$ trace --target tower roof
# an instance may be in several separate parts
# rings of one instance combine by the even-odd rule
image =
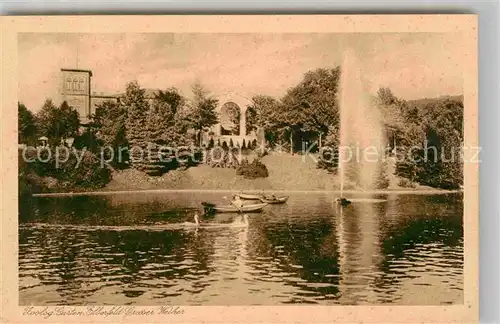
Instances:
[[[92,76],[92,72],[91,70],[77,69],[69,69],[61,68],[61,71],[78,72],[85,72],[90,74],[90,76]]]

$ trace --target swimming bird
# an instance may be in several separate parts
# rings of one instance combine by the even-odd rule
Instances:
[[[199,216],[198,213],[195,213],[194,218],[195,223],[194,221],[194,223],[190,222],[184,222],[183,225],[186,226],[196,226],[196,227],[200,226]]]

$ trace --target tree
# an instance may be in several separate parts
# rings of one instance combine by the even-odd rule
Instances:
[[[125,106],[113,101],[106,101],[97,105],[96,106],[95,114],[92,117],[92,126],[95,130],[95,137],[99,140],[100,144],[106,147],[113,148],[114,154],[113,165],[122,167],[125,166],[128,161],[128,157],[127,150],[121,150],[121,148],[128,148],[128,143],[126,133],[127,110]],[[111,154],[107,148],[104,152],[106,154]]]
[[[37,127],[40,133],[48,138],[50,144],[57,145],[61,142],[61,139],[77,136],[79,127],[79,116],[76,110],[69,106],[65,100],[60,107],[56,107],[50,99],[47,99],[44,104],[41,110],[37,115]]]
[[[96,135],[102,141],[104,145],[114,146],[127,144],[125,136],[126,130],[127,111],[125,106],[113,101],[106,101],[96,105],[95,113],[92,117],[92,127],[96,128]]]
[[[435,102],[427,105],[425,111],[422,115],[426,134],[427,146],[426,150],[427,156],[418,175],[419,182],[433,186],[449,189],[454,189],[463,184],[463,162],[460,156],[460,152],[463,145],[463,102],[449,98],[439,99]],[[434,160],[432,154],[438,153]]]
[[[282,130],[282,133],[289,137],[290,141],[291,149],[296,149],[297,144],[301,142],[296,140],[294,146],[294,138],[301,140],[314,140],[321,134],[326,134],[330,127],[338,127],[340,120],[337,101],[338,90],[340,75],[340,67],[333,69],[317,69],[306,73],[303,79],[297,86],[290,88],[281,100],[281,104],[275,114],[273,119],[275,128]]]
[[[100,153],[100,149],[102,146],[102,141],[95,135],[95,130],[88,126],[82,133],[75,137],[74,141],[72,146],[79,150],[85,149],[96,154]]]
[[[156,93],[155,94],[155,100],[162,102],[168,103],[170,107],[172,115],[175,115],[179,109],[180,109],[185,105],[186,101],[184,97],[179,93],[178,89],[174,88],[169,88],[165,90],[164,91],[160,90]]]
[[[18,102],[18,143],[33,144],[36,140],[36,133],[37,131],[35,117],[32,112],[28,110],[24,104]]]
[[[197,143],[201,146],[201,142],[202,138],[201,133],[205,130],[214,125],[218,123],[218,116],[217,118],[216,108],[218,104],[218,100],[210,96],[206,89],[199,83],[195,83],[192,87],[193,97],[192,103],[187,117],[191,125],[198,133]]]
[[[407,102],[394,96],[389,89],[379,91],[378,103],[382,113],[385,127],[397,134],[397,140],[398,154],[404,154],[397,159],[396,168],[396,175],[430,186],[450,189],[459,187],[463,182],[463,167],[460,152],[463,142],[462,126],[463,122],[463,98],[450,98],[424,99]]]
[[[155,124],[151,126],[156,127],[155,142],[162,145],[167,144],[173,146],[187,145],[189,141],[189,137],[187,133],[190,126],[188,116],[188,109],[186,100],[176,88],[170,88],[163,91],[158,91],[153,101],[153,114],[152,121],[156,120]]]
[[[388,106],[393,104],[397,104],[398,98],[393,94],[391,89],[387,87],[381,87],[377,92],[378,97],[381,103],[382,104]]]
[[[246,127],[248,132],[255,131],[262,129],[267,136],[271,143],[274,143],[274,135],[278,121],[274,120],[275,114],[279,106],[279,101],[274,98],[270,96],[262,95],[257,95],[252,98],[252,103],[247,107],[246,118]]]
[[[147,123],[147,119],[149,111],[149,105],[145,98],[145,90],[140,87],[136,80],[127,84],[125,95],[123,99],[123,103],[127,112],[127,117],[125,123],[126,137],[130,147],[131,166],[142,171],[145,165],[145,156],[148,146],[148,135],[146,131]]]

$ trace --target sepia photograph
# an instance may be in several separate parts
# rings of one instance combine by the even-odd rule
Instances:
[[[460,31],[377,31],[366,32],[316,31],[235,32],[228,28],[223,31],[101,31],[24,31],[16,33],[17,115],[17,215],[10,215],[17,223],[17,300],[25,315],[50,316],[50,306],[86,306],[86,315],[111,315],[126,306],[461,306],[466,303],[466,223],[477,222],[477,206],[470,207],[476,214],[466,213],[466,190],[478,179],[466,181],[467,164],[476,170],[480,151],[475,138],[466,140],[467,115],[468,98],[467,61],[469,39]]]

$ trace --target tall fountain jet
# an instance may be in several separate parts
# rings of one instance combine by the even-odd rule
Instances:
[[[356,186],[365,189],[372,189],[381,169],[385,139],[381,119],[381,115],[370,94],[366,89],[366,84],[363,80],[360,64],[353,50],[345,50],[341,67],[340,88],[340,144],[339,159],[341,200],[343,196],[344,187],[347,182],[356,184]]]

